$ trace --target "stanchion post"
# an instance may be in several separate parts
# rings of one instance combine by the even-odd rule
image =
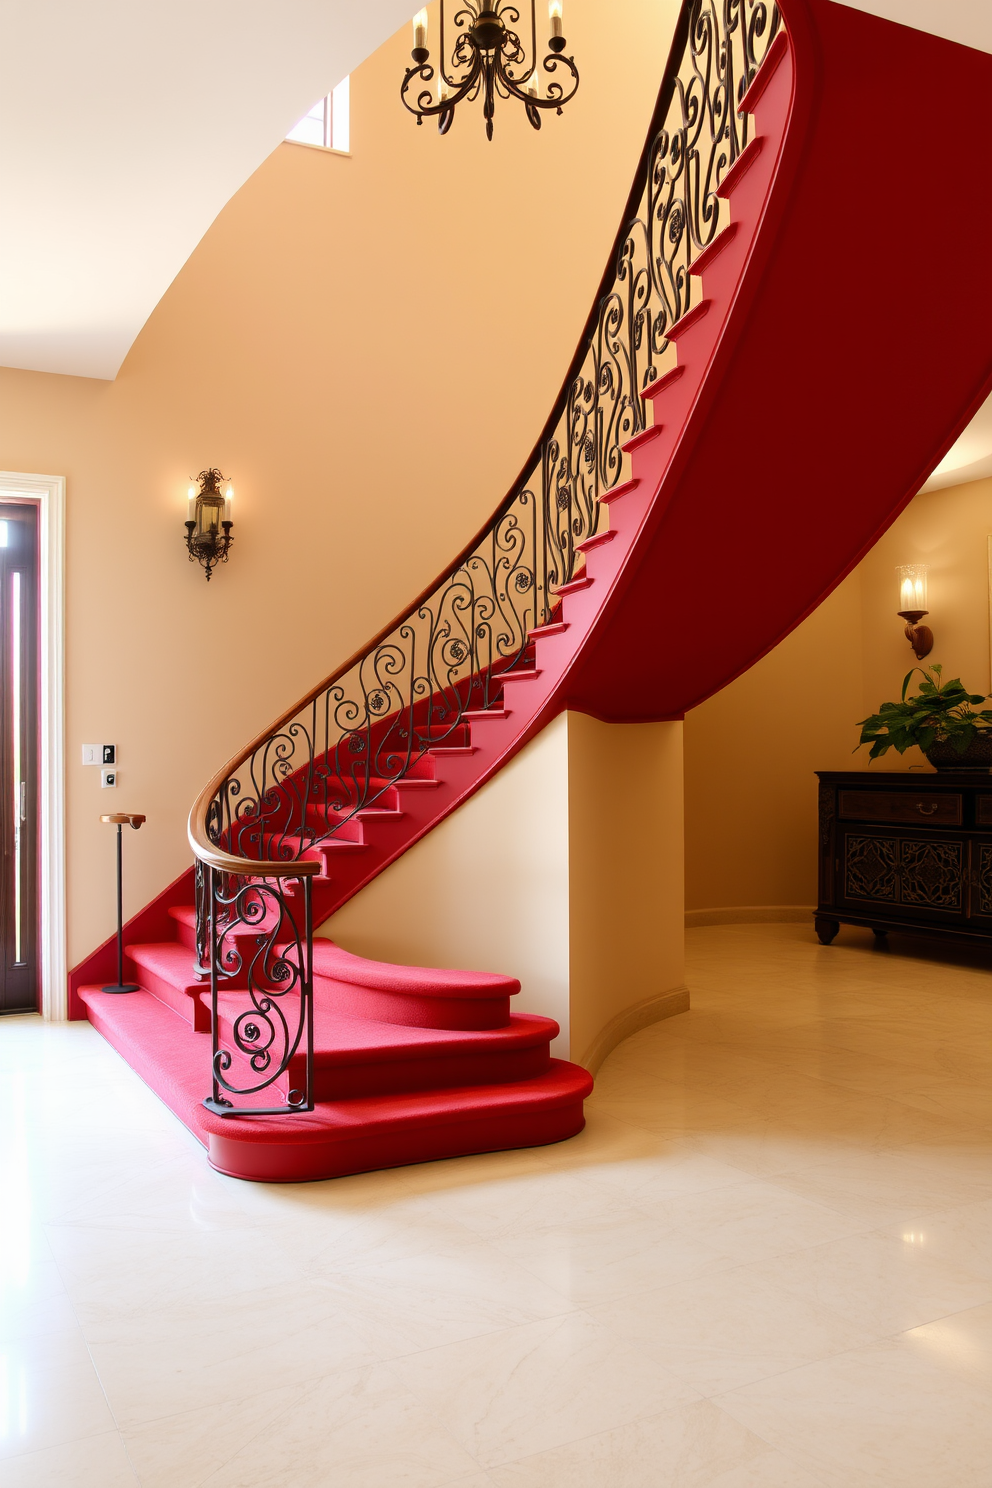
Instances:
[[[101,990],[106,993],[117,994],[130,993],[140,990],[138,984],[125,984],[123,978],[123,901],[122,878],[122,830],[125,822],[137,831],[147,818],[143,815],[134,813],[116,813],[100,816],[101,822],[117,825],[116,870],[117,908],[117,985],[105,985]]]

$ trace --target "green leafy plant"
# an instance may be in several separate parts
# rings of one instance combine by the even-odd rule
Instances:
[[[900,702],[884,702],[877,713],[860,722],[861,736],[858,747],[871,744],[869,760],[878,758],[894,747],[901,755],[915,745],[925,752],[938,743],[949,742],[957,753],[964,754],[974,739],[992,730],[992,710],[974,711],[974,706],[988,700],[986,696],[969,693],[958,678],[942,682],[942,665],[936,664],[926,669],[914,667],[906,676],[902,685]],[[923,677],[915,696],[907,698],[908,684],[916,671]]]

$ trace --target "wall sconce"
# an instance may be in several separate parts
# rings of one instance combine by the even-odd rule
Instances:
[[[217,468],[201,471],[197,479],[199,490],[191,484],[188,493],[188,513],[185,538],[190,561],[197,561],[206,569],[206,580],[210,580],[213,568],[220,562],[226,562],[233,539],[231,535],[233,524],[233,488],[229,482],[223,495],[219,487],[226,479]]]
[[[896,569],[900,586],[900,617],[906,621],[905,633],[919,661],[932,651],[934,637],[930,628],[919,623],[928,612],[927,603],[927,584],[928,566],[923,564],[899,565]]]

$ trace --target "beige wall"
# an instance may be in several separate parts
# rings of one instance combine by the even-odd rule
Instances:
[[[566,1058],[569,1050],[569,716],[562,714],[476,794],[404,854],[317,930],[353,953],[406,964],[487,970],[517,977],[523,988],[514,1001],[514,1011],[538,1013],[555,1018],[563,1029],[552,1052]]]
[[[569,712],[553,722],[489,783],[326,922],[319,932],[357,954],[404,963],[493,970],[518,977],[522,985],[514,1010],[553,1016],[562,1027],[553,1052],[596,1065],[613,1042],[647,1022],[684,1008],[682,844],[682,725],[609,725]]]
[[[928,562],[930,617],[936,643],[928,662],[941,662],[945,677],[958,675],[979,693],[990,690],[989,535],[992,530],[992,479],[918,496],[835,593],[772,652],[722,692],[688,714],[685,723],[686,828],[686,905],[690,911],[721,907],[812,905],[816,898],[816,769],[867,769],[867,749],[852,755],[858,739],[856,723],[886,700],[897,699],[905,673],[916,663],[897,614],[896,564]],[[915,749],[902,756],[890,752],[871,769],[931,768]]]
[[[0,369],[0,468],[68,477],[67,760],[69,963],[73,965],[112,930],[113,835],[96,820],[109,807],[95,769],[79,765],[82,742],[117,743],[121,784],[112,806],[147,812],[148,827],[128,841],[126,913],[134,912],[190,863],[184,821],[195,795],[225,759],[399,610],[453,555],[496,505],[528,454],[558,388],[606,260],[664,65],[677,6],[675,0],[568,0],[568,34],[583,76],[575,103],[534,134],[518,110],[500,104],[495,142],[487,144],[478,111],[462,110],[445,140],[403,112],[397,86],[411,45],[407,27],[354,75],[351,159],[283,144],[229,204],[153,313],[114,384]],[[230,563],[207,585],[181,546],[187,478],[212,463],[236,480],[236,540]]]
[[[608,1050],[600,1041],[605,1030],[612,1030],[611,1045],[655,1017],[664,999],[676,993],[684,983],[683,729],[681,724],[610,725],[577,713],[569,713],[569,842],[571,1047],[575,1057],[594,1068]]]

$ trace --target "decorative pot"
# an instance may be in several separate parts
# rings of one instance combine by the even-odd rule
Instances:
[[[958,752],[949,741],[938,742],[925,751],[927,759],[938,771],[959,770],[992,770],[992,731],[981,731],[972,741],[964,752]]]

